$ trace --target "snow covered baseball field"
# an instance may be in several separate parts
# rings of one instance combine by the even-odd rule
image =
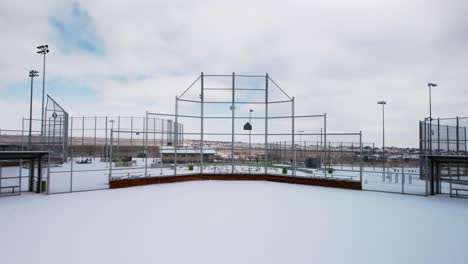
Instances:
[[[212,263],[373,263],[466,263],[468,256],[465,250],[468,243],[468,200],[449,198],[445,196],[423,197],[316,187],[267,182],[229,182],[205,181],[155,185],[122,189],[54,195],[47,196],[30,193],[0,199],[0,263],[9,263]]]

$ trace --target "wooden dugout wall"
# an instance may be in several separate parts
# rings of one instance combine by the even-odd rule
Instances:
[[[110,180],[110,187],[112,189],[158,184],[193,181],[216,180],[233,181],[265,181],[286,183],[318,186],[357,190],[362,190],[362,186],[361,182],[334,179],[295,177],[278,175],[262,174],[191,174],[193,175],[170,176],[139,178],[128,179]]]

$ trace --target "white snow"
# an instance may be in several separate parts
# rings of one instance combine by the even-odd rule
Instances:
[[[266,182],[204,181],[156,185],[112,190],[53,195],[46,195],[25,193],[21,196],[5,197],[0,199],[0,263],[24,263],[202,263],[254,263],[258,264],[291,263],[425,263],[466,263],[468,256],[465,250],[468,243],[468,200],[449,198],[445,196],[422,197]]]

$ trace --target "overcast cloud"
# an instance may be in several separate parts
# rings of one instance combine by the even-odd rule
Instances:
[[[201,72],[220,74],[263,74],[267,73],[291,95],[296,97],[297,114],[313,114],[328,113],[329,131],[363,131],[365,141],[381,144],[381,108],[375,103],[379,100],[387,100],[386,119],[387,145],[418,146],[418,121],[428,116],[428,81],[440,84],[433,91],[433,117],[467,116],[466,97],[468,78],[468,1],[435,1],[430,0],[394,1],[356,0],[352,1],[272,1],[255,1],[251,0],[223,1],[206,0],[194,1],[59,1],[49,0],[44,1],[1,1],[0,6],[0,28],[3,51],[0,55],[0,128],[21,128],[20,118],[28,114],[29,86],[28,71],[32,69],[42,71],[42,58],[36,54],[35,46],[47,43],[51,50],[47,58],[47,91],[67,108],[71,115],[144,115],[145,110],[172,113],[174,96],[181,93]],[[35,110],[38,114],[40,77],[36,82]]]

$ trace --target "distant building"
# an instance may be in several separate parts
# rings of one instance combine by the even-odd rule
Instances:
[[[199,163],[200,159],[201,149],[196,147],[177,147],[177,163]],[[174,159],[176,150],[173,146],[169,146],[160,148],[160,153],[162,157],[162,163],[174,163]],[[203,150],[203,162],[214,162],[216,154],[216,150],[213,148],[209,148],[205,147]]]

